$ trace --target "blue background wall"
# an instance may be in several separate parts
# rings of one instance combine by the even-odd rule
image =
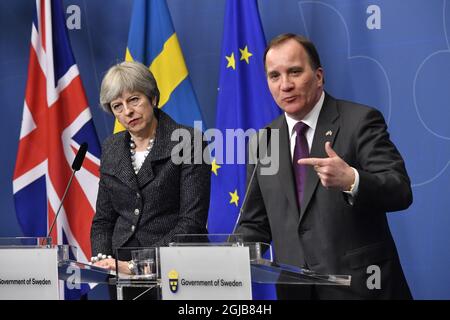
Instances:
[[[384,113],[393,139],[404,157],[413,184],[414,204],[405,212],[388,215],[407,279],[416,299],[450,299],[450,168],[450,38],[450,4],[444,0],[335,0],[313,1],[283,0],[260,0],[259,4],[266,40],[282,32],[294,32],[307,35],[317,44],[325,70],[326,88],[332,95],[375,106]],[[17,236],[22,235],[15,217],[12,193],[12,178],[19,136],[28,64],[33,0],[17,0],[0,2],[0,92],[2,113],[0,129],[0,236]],[[123,59],[126,45],[132,1],[66,0],[64,6],[77,5],[81,10],[81,29],[69,31],[72,45],[93,114],[100,141],[112,132],[113,119],[98,108],[98,91],[102,76],[110,65]],[[191,77],[208,127],[215,126],[215,109],[225,0],[167,0]],[[380,10],[380,29],[369,29],[372,14],[367,8],[375,4]]]

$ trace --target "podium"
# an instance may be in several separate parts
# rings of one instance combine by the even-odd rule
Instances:
[[[251,283],[272,284],[351,286],[351,276],[345,275],[330,275],[322,274],[306,269],[278,263],[273,261],[272,249],[269,244],[244,242],[241,235],[217,234],[208,235],[177,235],[172,243],[167,247],[131,248],[119,248],[116,256],[125,256],[130,257],[138,255],[138,251],[147,250],[148,252],[142,260],[132,261],[136,265],[142,265],[130,274],[116,274],[116,282],[118,299],[123,298],[123,289],[130,287],[139,287],[157,291],[156,296],[164,300],[251,300]]]
[[[241,235],[178,235],[168,247],[118,248],[115,256],[129,262],[132,267],[127,273],[115,272],[77,261],[75,247],[66,245],[53,245],[50,238],[0,238],[0,299],[59,299],[59,280],[65,281],[68,288],[78,288],[81,283],[107,284],[116,286],[118,300],[127,299],[136,299],[149,292],[154,292],[152,299],[221,300],[251,300],[251,283],[270,284],[317,285],[350,286],[351,277],[347,275],[327,275],[297,267],[278,263],[273,260],[271,245],[261,243],[249,243],[242,241]],[[132,294],[124,295],[127,290]]]
[[[114,273],[107,270],[76,261],[76,247],[67,245],[54,245],[50,237],[11,237],[7,238],[0,238],[0,300],[59,300],[60,280],[66,281],[69,288],[79,288],[81,283],[114,283]]]

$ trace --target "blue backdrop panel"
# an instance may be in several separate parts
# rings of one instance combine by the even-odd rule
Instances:
[[[281,32],[295,32],[308,36],[317,44],[325,70],[325,88],[335,96],[375,106],[382,111],[389,125],[389,132],[403,155],[413,184],[414,203],[407,211],[389,214],[389,220],[407,278],[415,299],[450,299],[450,232],[450,199],[448,195],[450,182],[450,89],[450,3],[445,0],[330,0],[316,1],[282,0],[259,0],[260,15],[267,41]],[[29,54],[33,0],[0,1],[0,92],[3,114],[1,127],[0,158],[0,201],[2,208],[0,215],[0,236],[17,236],[21,234],[14,210],[11,182],[19,137]],[[113,119],[98,108],[98,93],[101,79],[108,67],[124,58],[132,1],[128,0],[64,0],[64,8],[74,4],[80,9],[81,28],[69,31],[73,49],[93,114],[95,125],[101,141],[112,132]],[[217,89],[219,77],[221,43],[225,5],[225,0],[167,0],[169,8],[195,91],[208,128],[215,127]]]

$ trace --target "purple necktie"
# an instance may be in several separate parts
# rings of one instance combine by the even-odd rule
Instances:
[[[304,191],[306,176],[306,165],[300,165],[296,163],[300,159],[309,157],[309,153],[308,144],[306,139],[305,134],[308,128],[308,125],[302,122],[295,123],[294,129],[297,133],[295,146],[294,150],[293,165],[296,183],[297,197],[298,204],[300,210]]]

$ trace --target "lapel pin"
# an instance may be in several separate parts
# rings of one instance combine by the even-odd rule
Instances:
[[[332,131],[330,130],[328,130],[325,135],[326,136],[331,136],[332,135]]]

